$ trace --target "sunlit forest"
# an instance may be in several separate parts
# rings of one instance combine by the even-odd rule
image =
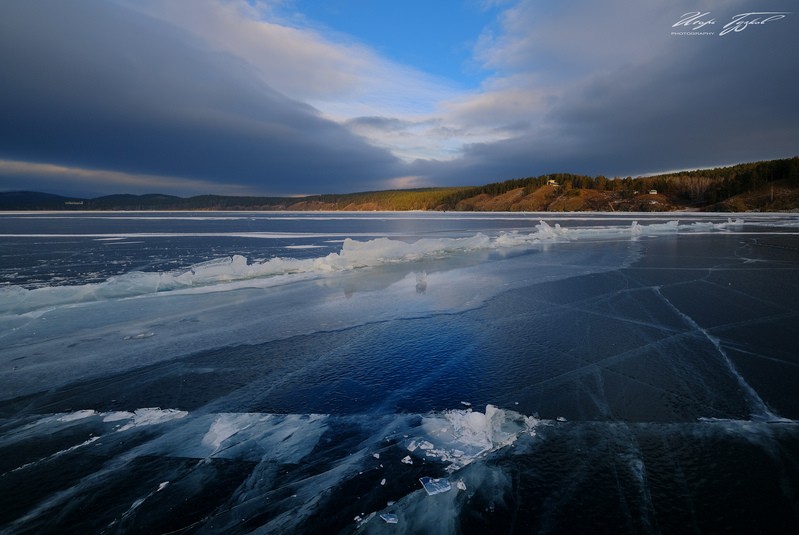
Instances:
[[[799,157],[784,159],[747,163],[732,166],[679,172],[642,177],[611,177],[558,173],[499,181],[480,186],[411,189],[292,197],[247,197],[204,195],[185,198],[167,195],[112,195],[89,199],[69,198],[41,193],[23,192],[0,193],[0,209],[9,210],[247,210],[304,210],[359,211],[370,210],[397,211],[420,210],[455,211],[662,211],[686,209],[715,211],[782,210],[799,209]]]

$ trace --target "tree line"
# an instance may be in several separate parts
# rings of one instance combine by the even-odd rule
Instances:
[[[480,186],[377,191],[345,194],[324,194],[297,198],[203,195],[187,198],[164,195],[113,195],[91,199],[74,199],[39,193],[23,192],[0,193],[0,209],[153,210],[393,210],[397,211],[420,210],[447,210],[464,209],[463,201],[483,196],[494,197],[516,190],[528,195],[543,187],[549,187],[561,194],[578,194],[578,190],[615,191],[618,198],[629,198],[654,190],[687,204],[699,207],[716,204],[741,193],[748,192],[778,181],[793,187],[799,187],[799,157],[784,159],[741,164],[732,166],[664,174],[645,177],[617,177],[593,176],[565,173],[555,173],[491,183]]]

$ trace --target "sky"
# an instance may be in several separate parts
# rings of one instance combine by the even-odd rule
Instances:
[[[799,156],[799,9],[793,0],[675,0],[654,3],[637,0],[118,0],[2,0],[0,10],[0,191],[29,190],[88,197],[117,193],[207,194],[288,196],[419,187],[473,185],[560,172],[623,177]]]

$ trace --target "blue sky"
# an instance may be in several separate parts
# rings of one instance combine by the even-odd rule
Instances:
[[[232,194],[296,195],[428,186],[470,185],[557,172],[630,176],[799,155],[799,54],[799,17],[791,0],[765,0],[755,8],[773,15],[752,14],[752,1],[676,0],[667,3],[624,0],[551,2],[540,0],[258,0],[4,0],[0,10],[0,190],[34,190],[88,196],[113,193]],[[739,31],[719,35],[739,15],[745,23]],[[680,24],[686,13],[697,13],[693,22]]]
[[[472,59],[472,52],[482,32],[492,24],[498,10],[490,4],[485,5],[477,0],[417,0],[393,1],[359,0],[303,0],[289,4],[291,13],[300,13],[307,23],[319,25],[324,30],[341,33],[344,38],[356,39],[373,48],[375,52],[391,60],[449,80],[464,88],[477,88],[485,75],[484,69]]]

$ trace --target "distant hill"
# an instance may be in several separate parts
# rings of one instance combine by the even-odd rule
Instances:
[[[83,199],[67,197],[45,193],[25,191],[14,191],[12,192],[0,192],[0,210],[61,210],[68,209],[73,206],[78,207],[83,205],[86,201]]]
[[[780,211],[799,210],[799,157],[741,164],[733,166],[665,174],[646,177],[607,178],[562,173],[515,179],[473,187],[431,188],[306,196],[298,198],[201,195],[187,198],[158,194],[136,195],[112,195],[88,199],[73,198],[35,192],[0,192],[0,210],[175,210],[278,211],[282,210],[305,211],[437,210],[472,211],[664,211],[682,210],[713,211]]]

